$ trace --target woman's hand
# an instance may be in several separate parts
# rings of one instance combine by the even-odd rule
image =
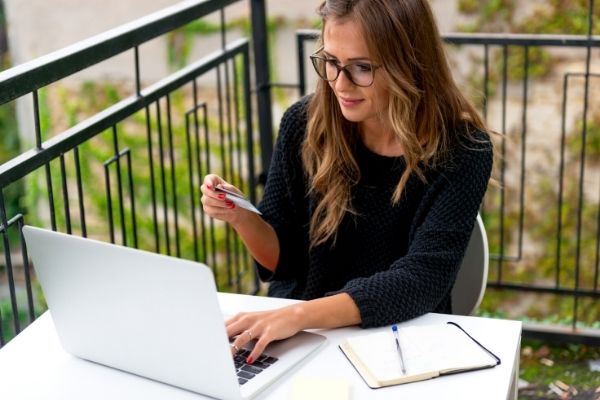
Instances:
[[[359,310],[350,296],[344,292],[335,295],[297,303],[278,309],[266,311],[241,313],[226,321],[226,329],[229,338],[235,338],[232,344],[232,352],[236,352],[253,339],[258,340],[246,361],[250,364],[255,361],[272,341],[285,339],[294,335],[298,332],[305,329],[328,329],[360,324],[361,319]]]
[[[226,194],[215,190],[216,185],[220,185],[229,190],[243,195],[241,191],[234,186],[230,184],[217,175],[210,174],[205,176],[201,189],[202,195],[201,200],[204,212],[209,216],[229,223],[235,225],[243,214],[247,213],[247,211],[236,206],[233,202],[226,198]]]
[[[227,222],[233,227],[240,237],[254,259],[266,268],[272,271],[276,269],[277,263],[279,256],[279,240],[273,227],[263,220],[261,216],[253,212],[240,207],[236,207],[234,203],[226,198],[226,194],[215,190],[216,185],[221,185],[226,189],[241,194],[240,190],[228,183],[220,177],[214,174],[210,174],[205,176],[201,189],[202,195],[201,200],[204,212],[211,217]]]
[[[294,335],[298,332],[303,329],[301,313],[301,308],[296,304],[282,308],[268,311],[239,313],[232,318],[226,321],[226,329],[229,338],[236,337],[231,346],[234,354],[251,340],[256,339],[256,343],[251,353],[247,358],[247,362],[251,364],[261,355],[269,343],[276,340],[286,339]]]

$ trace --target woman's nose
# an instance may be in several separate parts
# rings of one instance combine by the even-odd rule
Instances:
[[[345,70],[341,70],[335,82],[336,88],[336,90],[340,90],[347,89],[352,86],[355,84],[351,81],[351,80],[348,75],[349,73]]]

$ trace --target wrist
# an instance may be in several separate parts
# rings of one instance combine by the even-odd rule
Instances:
[[[228,221],[229,225],[237,232],[241,234],[244,230],[245,224],[249,223],[249,219],[252,218],[253,213],[242,209],[236,211],[233,217]]]
[[[309,302],[301,302],[290,306],[291,310],[293,314],[293,319],[298,331],[310,328],[309,323],[307,320],[308,313],[306,311],[306,307]]]

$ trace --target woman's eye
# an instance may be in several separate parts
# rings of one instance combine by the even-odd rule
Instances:
[[[360,64],[355,64],[353,65],[354,69],[358,72],[369,72],[372,70],[372,66],[369,64],[362,64],[358,63]]]

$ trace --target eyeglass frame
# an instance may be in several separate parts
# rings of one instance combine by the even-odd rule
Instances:
[[[327,58],[319,54],[319,53],[323,51],[323,47],[317,51],[309,56],[314,69],[318,76],[322,79],[327,82],[333,82],[337,80],[341,71],[344,71],[345,76],[355,85],[361,87],[369,87],[373,85],[375,78],[375,70],[383,66],[374,64],[367,62],[355,62],[347,64],[343,66],[338,65],[337,63],[333,63],[337,71],[336,75],[334,79],[328,79],[322,76],[315,64],[315,60],[321,60],[326,63],[334,61],[334,58]],[[362,64],[360,63],[370,65],[372,69],[372,78],[371,82],[367,85],[361,85],[355,82],[350,71],[346,68],[351,65]]]

